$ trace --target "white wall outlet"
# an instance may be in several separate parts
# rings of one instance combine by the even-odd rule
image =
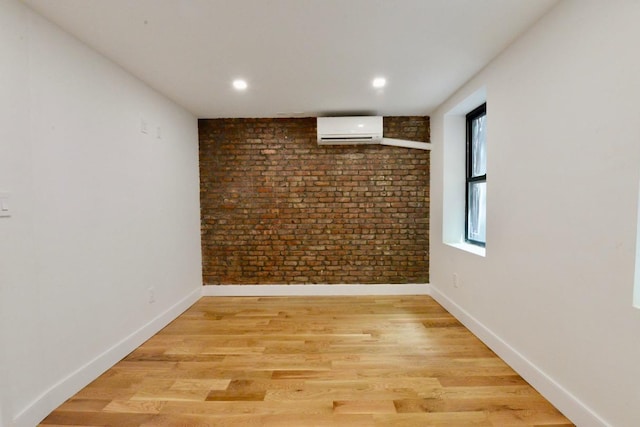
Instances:
[[[160,126],[157,126],[156,131],[156,138],[158,139],[162,139],[162,130]]]
[[[150,304],[155,303],[155,288],[153,287],[149,287],[148,290],[148,300]]]
[[[458,288],[460,284],[459,279],[459,277],[457,273],[453,273],[452,281],[453,285],[454,288]]]
[[[9,194],[5,193],[0,193],[0,217],[11,217],[11,213],[9,199]]]
[[[148,124],[146,120],[142,119],[141,118],[140,125],[140,129],[141,133],[146,134],[148,134],[149,130],[148,129]]]

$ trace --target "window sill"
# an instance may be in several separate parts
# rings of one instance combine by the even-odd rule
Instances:
[[[448,245],[455,248],[477,255],[484,257],[486,256],[486,248],[480,246],[467,243],[445,243]]]

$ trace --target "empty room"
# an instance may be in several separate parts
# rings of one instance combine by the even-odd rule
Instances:
[[[63,426],[640,426],[640,54],[640,2],[633,0],[0,0],[0,427]]]

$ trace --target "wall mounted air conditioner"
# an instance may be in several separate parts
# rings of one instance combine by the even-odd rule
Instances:
[[[353,116],[349,117],[317,117],[317,141],[319,145],[341,145],[364,144],[380,144],[383,136],[383,118],[380,116]]]

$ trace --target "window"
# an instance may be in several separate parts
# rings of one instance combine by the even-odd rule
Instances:
[[[486,102],[466,115],[466,211],[465,240],[470,243],[482,246],[486,245],[486,119]]]
[[[442,145],[435,147],[436,151],[442,149],[442,242],[447,245],[466,252],[483,257],[486,257],[486,246],[468,242],[466,229],[467,219],[467,163],[466,159],[467,145],[467,114],[482,104],[487,104],[487,92],[486,87],[482,86],[469,93],[442,116],[441,129],[433,128],[435,138],[442,138]]]

